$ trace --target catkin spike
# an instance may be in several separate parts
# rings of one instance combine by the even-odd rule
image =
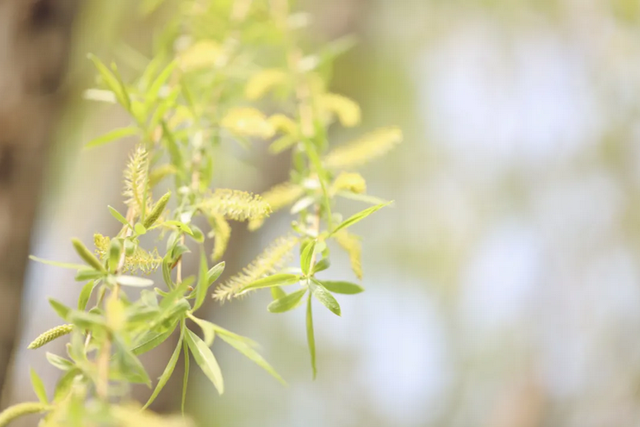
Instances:
[[[215,215],[213,218],[212,225],[214,232],[215,239],[214,244],[214,248],[212,258],[214,261],[218,261],[223,256],[225,252],[230,238],[231,232],[231,228],[229,224],[225,218],[221,215]]]
[[[28,349],[35,349],[39,348],[52,341],[60,337],[71,333],[73,329],[73,325],[69,324],[64,324],[51,329],[43,333],[39,336],[32,342],[29,344]]]
[[[270,215],[271,209],[268,203],[263,200],[262,197],[246,192],[236,190],[224,189],[217,189],[201,203],[202,210],[210,216],[221,215],[225,218],[238,221],[243,221],[262,218]]]
[[[245,89],[245,96],[250,100],[257,100],[263,97],[268,92],[275,87],[287,81],[287,75],[283,70],[277,69],[264,69],[252,76],[250,80],[249,80]]]
[[[345,169],[358,167],[374,159],[382,156],[391,150],[396,145],[400,143],[402,139],[402,131],[396,127],[390,127],[377,130],[365,135],[359,139],[333,150],[325,157],[324,162],[327,167],[333,169]]]
[[[224,284],[216,289],[213,296],[216,300],[223,302],[237,296],[238,292],[247,284],[279,270],[286,262],[288,256],[300,239],[295,236],[279,237],[268,247],[249,265],[243,269],[243,271],[235,275]]]
[[[260,196],[270,205],[272,213],[273,212],[277,211],[293,203],[304,194],[304,190],[301,186],[288,182],[287,182],[276,185]],[[264,218],[254,218],[256,219],[251,219],[248,225],[249,230],[253,231],[261,227],[264,221]]]
[[[346,251],[349,256],[351,267],[356,276],[361,280],[363,275],[361,261],[362,245],[359,237],[344,230],[342,230],[335,234],[334,237],[337,243]]]
[[[162,196],[154,206],[152,210],[145,219],[143,223],[144,227],[147,228],[151,227],[158,219],[163,212],[171,196],[171,192],[168,192]]]
[[[361,110],[359,105],[351,99],[341,95],[330,93],[326,93],[320,99],[320,103],[327,111],[336,115],[344,127],[353,127],[359,124],[361,120]]]
[[[148,252],[138,246],[132,254],[126,256],[124,267],[122,273],[140,271],[146,274],[148,274],[158,269],[162,262],[162,259],[155,248],[152,252]],[[97,233],[94,236],[94,243],[96,248],[95,252],[98,258],[105,259],[109,250],[110,244],[110,238]]]
[[[92,267],[99,271],[107,272],[104,266],[98,259],[79,239],[73,237],[72,243],[76,251],[80,257]]]
[[[128,206],[135,209],[138,214],[143,211],[143,205],[148,202],[144,198],[145,194],[150,194],[147,163],[148,154],[144,147],[140,145],[131,156],[124,173],[125,183],[123,194],[127,199],[125,202]]]
[[[13,421],[18,418],[26,415],[46,412],[51,410],[53,408],[49,405],[47,405],[40,402],[27,402],[25,403],[21,403],[10,407],[4,410],[0,415],[0,427],[4,427],[8,425]]]
[[[366,182],[362,176],[357,173],[345,172],[341,172],[334,181],[332,185],[332,191],[336,192],[338,191],[347,190],[357,194],[362,194],[366,192]]]
[[[255,108],[245,107],[231,108],[220,122],[221,126],[227,129],[234,134],[247,137],[271,138],[275,134],[275,129],[264,114]]]

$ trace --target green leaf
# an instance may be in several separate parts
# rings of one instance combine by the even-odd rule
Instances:
[[[55,367],[63,371],[67,371],[74,368],[76,366],[72,362],[64,358],[59,356],[52,353],[46,352],[45,356],[49,363]]]
[[[175,220],[169,220],[164,222],[164,225],[170,225],[174,226],[179,230],[193,237],[195,235],[194,234],[191,228],[186,224],[182,222]]]
[[[149,88],[147,92],[147,96],[149,100],[153,100],[157,99],[158,94],[163,86],[167,81],[172,74],[176,66],[176,62],[174,61],[169,63],[153,82]]]
[[[131,350],[135,355],[139,355],[147,352],[155,348],[162,343],[168,339],[176,328],[177,322],[176,322],[165,331],[159,332],[154,332],[150,331],[144,334],[137,345],[134,346]]]
[[[136,223],[134,227],[134,230],[137,235],[142,235],[146,234],[147,230],[145,226],[141,223]]]
[[[75,276],[75,281],[82,281],[98,279],[104,277],[105,275],[104,273],[85,266],[78,270]]]
[[[189,313],[188,317],[196,323],[202,330],[204,334],[204,341],[207,347],[210,347],[213,343],[215,336],[216,330],[216,326],[212,323],[208,321],[201,319],[197,318]]]
[[[337,301],[329,291],[325,289],[321,282],[313,278],[312,277],[309,286],[314,297],[320,301],[327,308],[336,315],[341,316],[341,310],[339,305]]]
[[[117,220],[124,225],[130,227],[128,228],[132,228],[131,224],[129,223],[123,215],[114,208],[108,205],[108,209],[111,215]]]
[[[33,389],[41,403],[45,404],[49,403],[45,388],[43,383],[41,379],[33,368],[31,368],[30,371],[31,382]]]
[[[126,127],[113,130],[92,140],[85,145],[85,148],[92,148],[106,144],[120,139],[129,136],[135,135],[139,133],[138,128],[134,127]]]
[[[89,54],[88,57],[92,61],[99,72],[107,87],[114,93],[120,104],[128,110],[130,109],[130,101],[128,95],[123,90],[122,86],[117,78],[95,55]]]
[[[323,271],[329,268],[330,266],[330,262],[328,258],[324,258],[315,264],[312,270],[312,275],[319,272]]]
[[[124,286],[139,287],[145,287],[153,285],[153,280],[141,277],[128,275],[119,275],[115,277],[119,284]]]
[[[74,379],[78,376],[82,375],[81,371],[77,368],[75,368],[65,372],[60,378],[57,383],[54,393],[54,403],[60,400],[66,396]]]
[[[120,372],[128,382],[144,384],[151,388],[151,381],[144,367],[138,358],[134,355],[132,351],[126,348],[120,341],[116,340],[115,342],[118,348],[113,357],[120,366]]]
[[[287,295],[286,292],[283,291],[281,287],[277,286],[273,286],[275,287],[271,287],[271,292],[273,300],[281,299]]]
[[[317,241],[316,240],[312,240],[307,243],[302,247],[301,251],[300,260],[300,264],[302,271],[305,275],[308,275],[311,267],[311,264],[316,245]]]
[[[327,187],[327,173],[323,166],[315,146],[312,141],[304,137],[303,141],[306,153],[318,176],[321,186],[323,198],[323,204],[327,217],[329,230],[333,230],[333,222],[331,210],[331,199]]]
[[[120,240],[115,238],[110,241],[109,254],[109,260],[108,264],[110,272],[114,273],[117,269],[122,251],[122,244]]]
[[[180,353],[182,349],[183,337],[183,333],[181,333],[177,344],[175,349],[162,374],[159,379],[155,389],[145,405],[144,405],[142,409],[146,409],[156,398],[162,390],[170,378],[173,373],[177,363]]]
[[[264,358],[254,349],[243,340],[239,340],[230,335],[224,334],[219,334],[220,338],[226,342],[248,358],[266,371],[282,384],[286,385],[286,382],[282,378]]]
[[[297,307],[300,303],[302,298],[308,290],[306,289],[302,289],[291,293],[279,299],[275,300],[269,304],[267,308],[269,312],[274,313],[280,313],[288,311],[293,309]]]
[[[48,298],[49,302],[52,307],[55,311],[63,320],[67,321],[68,318],[71,311],[71,309],[58,301],[52,298]]]
[[[340,230],[351,226],[372,214],[380,209],[389,205],[394,202],[391,201],[373,206],[362,211],[350,217],[337,226],[332,232],[331,236]]]
[[[285,286],[294,284],[299,282],[301,278],[300,276],[292,274],[275,274],[255,281],[248,284],[243,287],[238,294],[239,295],[250,290],[269,287],[278,286]]]
[[[103,272],[107,272],[104,266],[98,259],[79,239],[73,237],[72,242],[74,248],[78,254],[85,262],[96,270]]]
[[[329,291],[334,293],[345,294],[357,294],[363,292],[364,288],[360,285],[345,281],[320,281],[323,286]]]
[[[188,344],[185,338],[183,342],[184,362],[185,364],[183,378],[183,384],[181,402],[181,410],[183,417],[185,413],[185,407],[187,396],[189,375],[190,365],[190,361]],[[183,324],[183,330],[186,330],[186,326],[185,328]]]
[[[78,310],[85,310],[92,293],[95,285],[95,281],[90,281],[84,285],[81,291],[78,301],[78,307],[77,305]]]
[[[205,300],[207,293],[210,284],[208,278],[208,267],[206,257],[204,253],[204,248],[201,247],[200,254],[200,261],[198,281],[195,291],[196,293],[196,298],[193,309],[194,313],[202,305]]]
[[[72,323],[80,328],[93,330],[97,327],[100,328],[104,328],[107,326],[105,318],[101,315],[90,312],[80,311],[72,311],[69,315],[69,322]]]
[[[77,270],[86,268],[86,266],[80,264],[66,263],[49,260],[44,259],[30,255],[29,258],[34,261],[44,264],[64,268]]]
[[[307,335],[307,339],[310,355],[310,357],[313,375],[313,379],[315,379],[317,375],[316,360],[316,351],[314,331],[312,313],[311,293],[309,295],[307,301],[306,324]]]
[[[362,202],[374,205],[389,203],[389,201],[373,196],[346,191],[338,191],[337,195],[344,198]]]
[[[223,378],[218,364],[212,352],[200,338],[191,331],[187,329],[185,338],[190,350],[193,355],[196,362],[221,395],[224,391],[224,387]]]
[[[225,263],[224,261],[219,263],[213,267],[208,271],[207,277],[208,285],[211,286],[220,276],[223,272],[225,268]]]

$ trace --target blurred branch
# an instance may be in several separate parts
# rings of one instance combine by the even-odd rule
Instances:
[[[0,387],[5,385],[9,361],[15,344],[18,328],[24,275],[32,227],[49,146],[52,140],[52,132],[61,100],[61,86],[70,45],[72,23],[78,7],[78,0],[0,0],[0,108],[0,256],[3,266],[0,272]]]

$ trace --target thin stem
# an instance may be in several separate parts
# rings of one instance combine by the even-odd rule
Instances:
[[[108,400],[109,394],[109,369],[112,344],[112,338],[110,332],[107,330],[107,337],[100,350],[97,361],[98,369],[98,381],[96,386],[96,390],[98,397],[104,400]],[[123,270],[126,258],[126,250],[123,248],[115,273],[117,274]],[[119,297],[120,284],[116,282],[111,293],[110,298],[116,301]],[[126,219],[131,223],[133,223],[135,212],[133,208],[129,208],[126,215]],[[126,238],[132,235],[133,230],[127,226],[124,236]]]

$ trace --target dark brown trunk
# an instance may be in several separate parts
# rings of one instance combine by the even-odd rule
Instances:
[[[60,103],[60,87],[69,51],[71,26],[78,4],[77,0],[0,0],[0,262],[2,266],[0,270],[0,389],[5,385],[7,370],[16,339],[19,323],[24,274],[28,253],[32,227],[49,146],[53,138],[53,126]]]

